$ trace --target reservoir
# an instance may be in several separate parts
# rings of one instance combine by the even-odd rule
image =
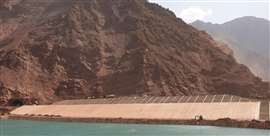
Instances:
[[[4,120],[0,121],[0,136],[270,136],[270,130],[249,129],[231,128],[216,127],[206,126],[197,126],[175,125],[145,125],[135,124],[137,125],[129,124],[113,124],[91,123],[78,123],[56,122],[50,122],[28,121]]]

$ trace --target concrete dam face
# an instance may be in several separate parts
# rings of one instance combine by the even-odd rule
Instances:
[[[170,120],[188,120],[193,119],[197,116],[203,116],[204,119],[209,120],[214,120],[224,118],[229,118],[239,120],[259,120],[263,118],[268,121],[269,117],[269,103],[263,103],[259,101],[251,100],[246,99],[234,96],[220,95],[214,96],[195,96],[187,97],[189,96],[169,97],[125,97],[119,98],[99,99],[77,100],[69,100],[58,102],[52,105],[27,106],[23,106],[11,112],[11,114],[16,115],[57,115],[62,117],[71,118],[94,118],[115,119],[119,118],[124,119],[147,119]]]

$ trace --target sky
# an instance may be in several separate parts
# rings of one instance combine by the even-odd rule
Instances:
[[[270,12],[269,9],[270,4],[270,0],[148,0],[151,2],[157,3],[162,6],[169,9],[175,13],[178,17],[182,18],[185,22],[190,23],[197,20],[202,20],[202,21],[214,23],[221,24],[239,17],[248,16],[253,16],[261,18],[269,19]]]

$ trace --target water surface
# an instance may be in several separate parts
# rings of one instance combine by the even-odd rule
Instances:
[[[229,128],[218,127],[198,126],[172,125],[142,125],[120,124],[108,124],[74,123],[48,122],[28,121],[16,121],[6,120],[4,121],[0,121],[0,136],[270,136],[270,130],[249,129]]]

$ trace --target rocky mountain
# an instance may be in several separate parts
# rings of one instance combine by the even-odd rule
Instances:
[[[201,30],[205,30],[206,31],[217,40],[224,42],[234,51],[234,55],[240,64],[241,63],[247,65],[251,70],[255,74],[265,80],[270,81],[270,43],[269,39],[270,35],[270,21],[261,18],[251,17],[247,17],[243,17],[227,22],[223,24],[218,24],[206,23],[201,21],[197,21],[191,24],[195,27]]]
[[[0,47],[0,95],[2,104],[8,104],[11,99],[25,99],[28,104],[37,99],[41,103],[48,103],[56,100],[67,99],[86,98],[90,96],[102,96],[107,94],[124,95],[158,95],[162,96],[212,94],[231,94],[249,97],[269,97],[269,84],[254,76],[246,66],[237,63],[233,57],[221,51],[217,44],[208,34],[199,31],[185,23],[171,12],[156,4],[150,3],[144,0],[21,0],[13,0],[1,5],[0,12],[0,26],[1,30]]]

